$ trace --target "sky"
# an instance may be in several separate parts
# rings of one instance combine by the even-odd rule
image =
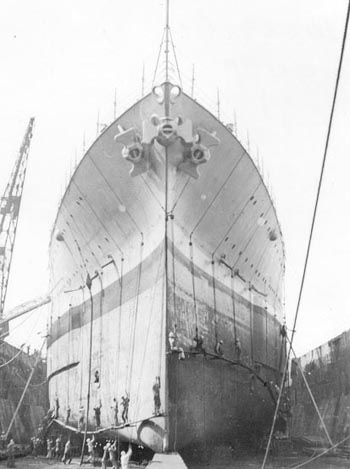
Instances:
[[[145,92],[150,90],[164,25],[166,0],[97,0],[2,0],[0,8],[0,190],[4,190],[30,116],[36,119],[29,160],[6,305],[8,310],[23,302],[45,294],[48,289],[48,249],[50,234],[59,202],[74,167],[97,134],[97,123],[104,124],[113,121],[115,89],[117,98],[117,115],[141,96],[143,66],[145,70]],[[199,102],[215,111],[219,89],[221,118],[225,123],[237,121],[238,137],[259,163],[273,196],[284,235],[286,251],[285,306],[288,326],[293,322],[310,228],[333,94],[347,7],[346,0],[218,0],[171,0],[170,24],[185,93],[190,93],[193,64],[195,72],[194,95]],[[319,209],[297,326],[294,347],[298,356],[321,344],[350,327],[349,267],[350,263],[349,223],[350,192],[348,183],[350,148],[350,45],[347,44]],[[27,342],[38,348],[45,330],[47,307],[11,323],[11,342],[18,345]]]

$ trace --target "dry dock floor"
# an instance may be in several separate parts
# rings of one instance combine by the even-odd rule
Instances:
[[[92,468],[90,464],[79,465],[80,461],[78,458],[73,459],[72,463],[66,466],[61,462],[48,461],[44,458],[25,457],[16,459],[16,469],[62,469],[65,467],[73,469],[84,468]],[[262,458],[257,458],[253,457],[236,460],[229,464],[221,465],[210,464],[210,465],[204,463],[188,465],[188,469],[261,469]],[[334,468],[343,469],[350,469],[350,461],[343,458],[328,457],[324,457],[304,466],[306,469],[330,469]],[[292,468],[299,463],[307,460],[306,457],[298,456],[300,457],[277,458],[271,459],[266,466],[266,469],[283,469]],[[144,465],[130,464],[129,469],[144,468]],[[0,468],[6,468],[7,463],[4,460],[0,462]]]

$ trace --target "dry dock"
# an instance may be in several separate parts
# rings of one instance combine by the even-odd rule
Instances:
[[[261,469],[262,457],[248,457],[235,460],[229,464],[208,464],[204,463],[191,465],[188,465],[188,469]],[[16,459],[16,469],[63,469],[64,465],[62,462],[48,461],[44,458],[25,457]],[[330,469],[335,468],[344,469],[348,469],[350,465],[348,460],[341,458],[325,457],[303,466],[308,469]],[[272,458],[266,466],[266,469],[283,469],[292,468],[308,459],[305,457],[297,456],[299,457],[277,458]],[[164,466],[154,461],[153,466],[151,462],[148,466],[136,464],[130,464],[130,469],[139,469],[143,467],[151,468],[156,467],[159,469],[167,468],[168,469],[177,469],[182,466],[168,465]],[[74,468],[83,467],[88,468],[93,467],[89,464],[85,464],[81,467],[79,458],[74,458],[72,462],[68,467]],[[0,468],[6,468],[6,461],[0,461]]]

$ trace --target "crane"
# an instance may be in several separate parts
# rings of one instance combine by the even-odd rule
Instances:
[[[21,201],[27,166],[28,157],[34,122],[34,117],[31,117],[28,124],[13,170],[0,202],[0,320],[3,319],[5,302],[13,253]],[[7,331],[1,330],[1,338],[8,332],[8,328]]]

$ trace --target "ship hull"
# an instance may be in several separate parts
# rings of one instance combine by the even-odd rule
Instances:
[[[151,94],[139,102],[108,128],[91,147],[75,173],[64,197],[55,224],[50,249],[52,286],[59,285],[53,293],[50,335],[48,345],[48,374],[51,402],[60,402],[59,422],[82,432],[86,429],[103,434],[112,434],[147,446],[156,451],[178,450],[191,445],[217,441],[258,440],[266,431],[274,406],[272,384],[278,381],[284,353],[280,329],[282,317],[282,290],[284,267],[283,243],[273,205],[260,176],[249,156],[230,132],[210,114],[184,94],[170,106],[172,115],[183,115],[188,119],[181,137],[165,145],[146,139],[153,129],[148,120],[155,112],[161,113],[163,108]],[[191,143],[186,142],[192,126],[214,149],[199,170],[186,160]],[[123,152],[130,136],[138,143],[142,132],[143,149],[149,159],[147,164],[126,158]],[[126,396],[130,399],[127,413],[123,402]],[[113,141],[116,134],[123,143],[121,147]]]

